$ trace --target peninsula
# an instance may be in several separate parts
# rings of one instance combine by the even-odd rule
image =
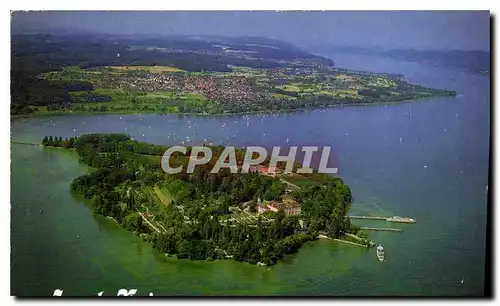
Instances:
[[[360,105],[397,102],[424,98],[455,95],[454,91],[430,88],[407,82],[399,75],[353,71],[336,67],[332,60],[305,52],[290,44],[277,40],[255,37],[228,38],[224,37],[120,37],[109,37],[96,34],[88,35],[60,36],[39,34],[14,36],[12,44],[12,60],[11,83],[12,96],[11,111],[12,116],[78,113],[172,113],[203,115],[287,111],[346,105]]]

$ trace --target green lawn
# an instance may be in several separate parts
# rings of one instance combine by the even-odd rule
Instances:
[[[154,189],[154,191],[155,193],[163,204],[168,205],[174,200],[167,188],[155,186]]]
[[[320,183],[309,178],[307,178],[299,174],[287,174],[282,176],[283,178],[284,179],[300,187],[307,187],[320,185]]]

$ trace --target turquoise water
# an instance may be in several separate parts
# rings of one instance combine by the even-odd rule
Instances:
[[[407,79],[424,85],[457,90],[458,97],[365,107],[347,107],[268,116],[254,115],[249,116],[181,117],[174,115],[79,115],[30,118],[11,121],[12,140],[39,142],[44,135],[75,136],[90,132],[126,132],[140,140],[161,144],[176,144],[189,139],[191,143],[209,142],[242,146],[251,145],[330,145],[332,149],[334,163],[353,193],[352,214],[406,215],[418,219],[416,224],[390,225],[404,229],[402,233],[372,232],[370,238],[386,247],[386,262],[378,262],[374,251],[328,241],[311,242],[270,270],[232,261],[198,262],[170,259],[155,251],[138,237],[123,230],[111,220],[92,215],[87,204],[68,192],[71,179],[85,172],[85,166],[78,163],[73,153],[62,150],[15,144],[11,144],[12,158],[11,190],[12,198],[12,245],[11,294],[16,295],[52,295],[55,288],[64,289],[64,295],[95,295],[101,291],[114,296],[120,288],[137,288],[140,295],[237,295],[484,295],[487,199],[490,115],[489,78],[431,66],[355,56],[331,55],[341,67],[386,72],[403,73]],[[375,221],[357,221],[361,226],[384,226],[388,224]]]

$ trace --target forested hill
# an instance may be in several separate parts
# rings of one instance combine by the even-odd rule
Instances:
[[[308,53],[290,44],[276,40],[256,37],[227,38],[223,37],[165,36],[151,35],[131,36],[119,35],[111,36],[100,34],[55,35],[50,34],[35,34],[31,35],[12,35],[12,67],[13,71],[24,70],[34,70],[51,71],[63,66],[76,65],[85,68],[109,65],[166,65],[189,71],[230,71],[229,65],[235,65],[259,68],[306,66],[333,66],[333,62],[329,59]]]

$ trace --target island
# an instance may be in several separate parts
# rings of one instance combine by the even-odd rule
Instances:
[[[225,37],[155,36],[138,37],[106,36],[96,34],[65,36],[39,34],[13,36],[12,47],[11,89],[12,95],[11,116],[81,113],[171,113],[205,115],[290,111],[348,105],[368,105],[378,103],[389,103],[433,97],[455,96],[455,91],[425,87],[405,81],[401,75],[353,71],[336,67],[332,60],[303,51],[293,45],[278,40],[256,37],[229,38]]]
[[[210,146],[213,153],[211,161],[204,165],[198,165],[193,173],[166,174],[162,169],[160,162],[163,154],[168,147],[140,142],[125,134],[86,134],[78,137],[66,138],[50,136],[43,138],[42,145],[46,147],[57,147],[75,151],[80,162],[89,166],[90,172],[72,180],[70,191],[79,194],[92,201],[92,209],[94,213],[113,219],[125,229],[136,233],[166,255],[196,260],[230,259],[264,266],[274,265],[285,255],[295,253],[305,243],[321,237],[334,239],[368,247],[372,245],[365,232],[351,223],[348,214],[352,200],[351,191],[341,178],[315,172],[311,174],[284,174],[278,170],[274,175],[266,171],[266,160],[259,166],[252,167],[249,173],[232,173],[225,167],[217,173],[210,173],[210,169],[223,151],[223,146]],[[172,166],[186,166],[189,160],[189,149],[186,154],[175,152],[169,160]],[[238,162],[242,160],[245,153],[237,149],[236,154]],[[284,165],[278,163],[278,169],[283,169]]]

